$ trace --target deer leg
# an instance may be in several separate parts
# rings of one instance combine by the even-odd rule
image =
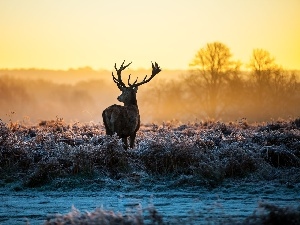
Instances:
[[[133,148],[134,146],[134,142],[136,137],[136,133],[133,133],[130,137],[130,147]]]
[[[123,137],[125,138],[122,138],[123,144],[124,149],[127,150],[128,148],[127,137]]]

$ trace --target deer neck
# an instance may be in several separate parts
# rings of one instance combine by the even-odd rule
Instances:
[[[134,106],[138,107],[137,102],[138,101],[134,98],[129,101],[127,102],[124,102],[124,106]]]
[[[131,90],[129,95],[128,95],[126,99],[123,103],[124,103],[124,106],[136,106],[137,108],[137,103],[136,92],[133,90]]]

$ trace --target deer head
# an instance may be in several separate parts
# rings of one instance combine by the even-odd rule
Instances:
[[[115,62],[115,69],[117,73],[117,77],[114,76],[113,71],[112,73],[113,81],[115,82],[122,93],[117,99],[121,102],[123,102],[125,106],[128,105],[137,105],[136,98],[136,94],[139,86],[148,82],[152,79],[153,79],[155,75],[159,73],[161,70],[159,66],[155,61],[154,65],[152,62],[152,73],[151,75],[148,79],[146,74],[145,78],[140,82],[138,82],[138,76],[137,79],[132,83],[130,83],[130,78],[131,74],[130,74],[127,82],[128,86],[126,86],[124,82],[122,80],[121,75],[122,71],[126,69],[132,62],[126,65],[124,65],[125,61],[125,59],[118,70]]]

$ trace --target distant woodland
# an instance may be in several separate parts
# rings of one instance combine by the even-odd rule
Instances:
[[[267,51],[262,49],[254,49],[250,58],[249,62],[242,64],[239,60],[234,60],[229,48],[224,44],[217,41],[206,45],[199,49],[192,61],[188,71],[168,70],[163,69],[152,81],[140,87],[138,93],[138,103],[141,114],[142,123],[158,122],[176,120],[184,122],[210,119],[226,121],[233,121],[245,118],[249,121],[254,122],[300,117],[300,86],[299,71],[290,71],[277,64],[274,57]],[[0,119],[6,122],[35,123],[40,121],[61,118],[70,122],[102,122],[101,113],[108,105],[119,104],[116,99],[120,92],[112,80],[111,73],[114,69],[112,64],[112,71],[102,70],[97,72],[89,67],[64,71],[41,70],[37,69],[0,70]],[[151,74],[151,69],[130,71],[123,71],[124,80],[126,80],[131,73],[134,80],[137,75],[141,79],[147,74]]]

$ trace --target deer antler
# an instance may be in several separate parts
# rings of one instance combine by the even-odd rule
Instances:
[[[137,83],[138,78],[135,80],[133,84],[130,84],[130,76],[129,74],[128,85],[131,87],[137,87],[148,82],[156,75],[161,71],[161,69],[157,63],[155,62],[154,61],[154,65],[151,61],[152,65],[152,72],[151,76],[147,79],[147,77],[149,75],[146,75],[142,82]]]
[[[114,65],[116,72],[117,70],[117,79],[114,75],[112,71],[112,74],[113,80],[117,85],[119,88],[120,89],[125,88],[123,87],[127,87],[126,86],[122,80],[121,75],[122,71],[126,69],[132,62],[131,62],[128,64],[124,66],[125,61],[125,59],[118,70],[115,62],[115,67]],[[130,75],[129,76],[130,78]]]

